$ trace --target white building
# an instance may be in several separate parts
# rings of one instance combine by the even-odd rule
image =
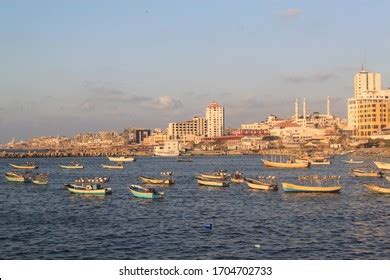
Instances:
[[[207,137],[219,137],[223,136],[224,129],[225,125],[224,120],[224,107],[222,106],[217,102],[212,102],[207,106],[206,111],[206,115],[205,113],[207,124]]]
[[[168,128],[168,133],[169,139],[175,140],[180,139],[184,139],[188,136],[200,136],[204,137],[206,136],[207,128],[206,119],[202,117],[194,117],[192,120],[180,122],[175,122],[169,123]]]

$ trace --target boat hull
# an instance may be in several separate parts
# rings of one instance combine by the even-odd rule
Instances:
[[[200,173],[199,176],[206,179],[218,180],[222,180],[226,178],[225,177],[223,174],[218,175],[205,173]]]
[[[284,191],[287,192],[337,192],[341,190],[342,186],[329,186],[325,187],[317,186],[305,186],[299,185],[283,182],[282,185]]]
[[[158,199],[163,198],[164,194],[165,193],[159,192],[161,193],[150,193],[140,192],[130,189],[130,191],[134,197],[148,199]]]
[[[85,167],[81,165],[77,166],[62,165],[60,165],[61,168],[66,169],[82,169]]]
[[[310,162],[307,161],[303,162],[284,163],[280,162],[275,162],[262,159],[263,164],[267,167],[280,168],[306,168],[310,167]]]
[[[218,187],[229,187],[229,183],[225,181],[209,180],[197,177],[197,181],[200,186]]]
[[[8,182],[25,183],[31,182],[32,181],[28,178],[21,176],[14,176],[7,173],[6,172],[5,177]]]
[[[133,157],[107,157],[109,161],[116,162],[131,162],[135,161],[135,158]]]
[[[80,189],[69,187],[67,187],[68,191],[72,194],[92,195],[104,195],[111,194],[111,188],[97,189],[96,190],[92,189],[91,190],[83,189],[80,188]]]
[[[365,162],[363,161],[355,161],[343,160],[344,163],[353,164],[361,164]]]
[[[13,164],[8,164],[15,169],[19,169],[30,170],[37,169],[38,167],[37,165],[27,166],[21,166]]]
[[[382,170],[390,170],[390,163],[382,162],[375,161],[374,163],[377,167],[378,168]]]
[[[378,178],[382,177],[382,173],[380,172],[366,172],[358,170],[352,170],[353,175],[356,177],[380,177]]]
[[[272,186],[275,186],[270,184],[266,184],[253,180],[246,180],[245,182],[251,190],[252,189],[257,190],[261,190],[265,191],[274,190],[275,187]]]
[[[371,191],[378,193],[386,194],[390,194],[390,188],[380,187],[382,186],[375,185],[369,184],[371,185],[365,185],[365,187]]]
[[[231,182],[237,184],[241,184],[245,182],[246,181],[242,178],[239,179],[231,178]]]
[[[165,185],[170,185],[174,183],[175,182],[171,179],[163,179],[153,178],[141,176],[138,178],[144,182],[142,183],[148,184]]]
[[[32,183],[38,185],[47,185],[48,183],[48,181],[42,181],[36,180],[32,180]]]
[[[114,169],[118,170],[119,168],[119,170],[124,168],[124,166],[116,166],[106,165],[102,164],[102,167],[105,169]]]

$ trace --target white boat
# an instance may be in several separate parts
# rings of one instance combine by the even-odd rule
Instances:
[[[168,157],[177,157],[180,155],[179,146],[179,142],[177,141],[168,141],[164,142],[164,145],[154,147],[154,154],[155,156]]]
[[[375,161],[374,163],[377,167],[378,168],[384,170],[390,170],[390,163],[382,162]]]
[[[123,156],[119,157],[106,157],[110,160],[108,161],[117,162],[131,162],[135,161],[135,158],[133,157],[126,157]]]
[[[122,169],[125,167],[122,165],[108,165],[102,164],[102,167],[105,169]]]
[[[361,164],[365,162],[363,161],[356,161],[352,159],[348,159],[350,160],[342,160],[343,162],[351,164]]]

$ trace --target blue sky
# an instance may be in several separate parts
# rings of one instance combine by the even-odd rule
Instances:
[[[9,141],[12,136],[24,139],[39,135],[72,135],[78,132],[102,130],[121,130],[125,127],[166,127],[168,122],[188,119],[195,115],[204,114],[204,106],[216,99],[226,107],[227,126],[234,127],[241,123],[258,121],[273,113],[283,117],[292,115],[294,98],[308,98],[309,111],[324,111],[326,95],[332,96],[332,109],[337,115],[346,116],[346,99],[352,95],[352,77],[366,58],[367,70],[381,72],[383,87],[390,86],[390,69],[388,61],[390,46],[390,39],[387,35],[389,1],[271,1],[204,1],[200,0],[182,1],[22,1],[0,1],[0,142]]]

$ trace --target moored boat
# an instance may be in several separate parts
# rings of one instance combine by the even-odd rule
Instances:
[[[124,167],[124,166],[119,164],[117,165],[109,165],[101,164],[101,166],[105,169],[123,169]]]
[[[47,185],[48,183],[48,174],[39,174],[37,175],[32,177],[32,183],[38,185]]]
[[[205,178],[201,176],[196,176],[197,181],[199,185],[203,186],[218,187],[227,187],[229,186],[229,182],[225,181],[226,180],[216,179],[211,179]]]
[[[78,163],[71,163],[67,165],[60,165],[61,168],[66,169],[83,169],[84,167],[84,166]]]
[[[309,162],[311,166],[312,165],[330,165],[331,163],[331,161],[323,160],[325,161],[319,161],[307,159],[296,159],[295,162],[300,163]]]
[[[104,195],[111,194],[112,192],[111,188],[104,188],[99,184],[66,184],[65,187],[72,194],[100,195]]]
[[[26,174],[22,174],[17,172],[8,172],[4,174],[7,181],[11,182],[26,183],[31,182],[31,178]]]
[[[359,161],[351,159],[347,160],[342,160],[343,162],[351,164],[361,164],[365,162],[363,161]]]
[[[277,191],[278,189],[277,184],[273,182],[273,179],[267,181],[265,180],[258,180],[250,178],[245,178],[245,181],[249,188],[254,189],[260,190],[264,190],[268,191],[270,190]]]
[[[352,168],[352,172],[355,177],[382,177],[383,175],[383,173],[379,171],[371,170],[353,169]]]
[[[226,172],[220,171],[216,171],[218,172],[209,173],[205,172],[199,173],[198,177],[199,176],[202,177],[206,179],[211,179],[224,180],[228,174]]]
[[[241,184],[245,182],[245,179],[242,172],[236,171],[232,176],[230,179],[230,180],[232,183]]]
[[[263,164],[267,167],[282,168],[306,168],[310,167],[310,162],[308,161],[301,162],[297,162],[290,160],[289,160],[285,162],[278,162],[262,159]]]
[[[385,187],[377,185],[371,184],[365,184],[364,186],[371,191],[378,193],[386,194],[390,194],[390,188]]]
[[[374,160],[374,164],[378,167],[377,168],[384,170],[390,170],[390,163],[375,161]]]
[[[119,157],[107,157],[109,161],[116,162],[132,162],[136,160],[134,157],[128,157],[123,156]]]
[[[12,163],[8,164],[15,169],[23,169],[28,170],[37,169],[38,167],[38,165],[34,163],[26,163],[23,165],[10,164]]]
[[[144,176],[139,176],[139,178],[144,184],[148,184],[165,185],[169,185],[174,184],[174,180],[171,178],[156,178]]]
[[[332,186],[313,186],[299,185],[286,182],[283,182],[282,185],[284,191],[287,192],[337,192],[341,190],[342,188],[343,187],[338,185]]]
[[[193,162],[192,158],[191,157],[181,156],[183,157],[178,157],[177,161],[180,162]]]
[[[137,185],[131,185],[129,188],[129,190],[132,194],[133,196],[138,198],[155,199],[163,198],[164,196],[164,192],[159,192],[152,188],[148,188]]]

